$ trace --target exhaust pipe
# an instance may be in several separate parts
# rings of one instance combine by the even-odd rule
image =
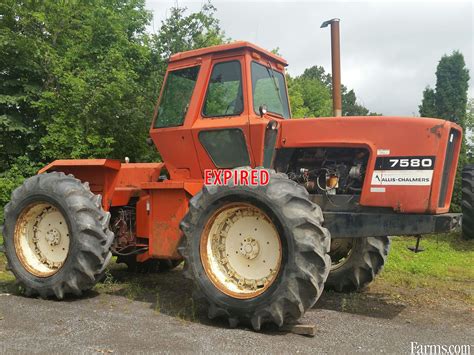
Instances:
[[[329,20],[322,23],[321,28],[326,28],[329,24],[331,27],[331,44],[332,66],[332,85],[333,107],[333,113],[335,117],[341,117],[342,115],[341,83],[340,53],[340,32],[339,27],[340,19],[336,18]]]

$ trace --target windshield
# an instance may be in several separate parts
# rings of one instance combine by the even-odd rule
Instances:
[[[262,105],[266,105],[269,112],[280,115],[285,118],[290,118],[288,101],[284,77],[282,73],[274,70],[269,65],[268,67],[253,61],[251,67],[252,75],[252,81],[253,103],[255,113],[259,115],[259,107]]]

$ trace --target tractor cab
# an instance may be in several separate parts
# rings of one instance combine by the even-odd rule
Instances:
[[[232,168],[242,166],[261,166],[270,167],[276,138],[277,121],[291,117],[284,71],[287,62],[278,56],[247,42],[236,42],[182,53],[171,56],[165,79],[153,120],[150,135],[166,163],[171,177],[202,179],[204,169],[217,168]]]

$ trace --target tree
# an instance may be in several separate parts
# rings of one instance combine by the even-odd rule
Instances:
[[[292,103],[293,116],[297,117],[302,114],[305,117],[326,117],[332,115],[332,104],[331,93],[324,84],[317,80],[303,77],[296,77],[293,81],[289,88],[290,96],[290,101],[292,96],[296,96],[300,98],[301,104],[292,100],[291,105]]]
[[[424,117],[436,117],[455,122],[465,130],[467,126],[467,96],[469,77],[469,72],[466,67],[463,55],[459,51],[455,51],[450,55],[444,55],[439,62],[436,71],[436,89],[426,88],[423,93],[423,99],[419,109],[420,115]],[[459,211],[461,202],[461,172],[467,161],[466,152],[466,135],[464,135],[458,164],[458,168],[452,200],[452,211]]]
[[[185,8],[172,8],[171,16],[163,22],[158,34],[153,36],[146,32],[152,15],[145,9],[145,0],[33,1],[4,0],[0,4],[0,121],[0,207],[9,199],[11,190],[45,163],[58,158],[79,158],[106,157],[122,159],[127,155],[132,161],[155,160],[160,157],[145,143],[155,103],[162,83],[169,55],[177,51],[197,48],[222,43],[225,38],[214,15],[215,9],[209,4],[204,5],[200,12],[187,14]]]
[[[458,51],[454,51],[451,55],[442,57],[438,65],[436,73],[437,80],[436,83],[436,94],[435,105],[438,116],[457,123],[464,127],[466,114],[467,96],[469,77],[469,72],[465,64],[464,56]]]
[[[331,74],[325,72],[324,68],[320,66],[314,66],[306,69],[301,76],[294,78],[287,75],[288,87],[293,117],[328,116],[332,116],[332,78]],[[355,116],[378,115],[377,113],[370,112],[367,108],[357,103],[356,95],[354,90],[349,90],[343,85],[341,85],[341,93],[343,116]]]
[[[423,91],[423,96],[422,103],[419,107],[419,111],[421,116],[424,117],[436,117],[437,115],[435,99],[436,99],[435,91],[432,88],[428,87]]]
[[[0,49],[1,53],[0,62],[0,172],[9,168],[19,156],[28,155],[32,160],[39,159],[39,138],[44,134],[44,130],[39,121],[38,110],[35,104],[39,99],[45,80],[45,69],[43,57],[45,50],[42,40],[47,35],[38,27],[39,15],[25,16],[23,10],[21,2],[11,0],[0,3]]]
[[[436,85],[435,90],[428,87],[424,90],[422,103],[419,107],[419,112],[422,117],[438,117],[458,123],[464,128],[465,122],[467,103],[467,96],[469,77],[469,72],[466,67],[463,55],[459,51],[455,51],[450,55],[444,55],[439,62],[436,71]]]
[[[219,21],[215,16],[216,9],[209,1],[201,7],[200,11],[186,15],[187,8],[183,7],[172,7],[170,16],[162,22],[160,30],[157,35],[153,36],[154,46],[154,50],[165,60],[174,53],[221,44],[227,41],[223,32],[220,27]]]
[[[120,0],[112,2],[103,0],[85,2],[27,1],[12,1],[4,5],[5,13],[1,29],[4,62],[1,109],[2,141],[7,133],[13,129],[16,140],[10,140],[6,168],[19,156],[26,154],[34,161],[48,161],[58,158],[81,158],[107,155],[118,158],[128,155],[137,160],[146,150],[144,128],[148,125],[153,107],[147,92],[148,75],[153,69],[150,64],[150,51],[144,43],[146,27],[151,17],[144,7],[144,0]]]
[[[474,164],[474,155],[473,136],[472,138],[474,127],[474,98],[469,98],[467,105],[465,125],[466,148],[466,158],[468,164]]]

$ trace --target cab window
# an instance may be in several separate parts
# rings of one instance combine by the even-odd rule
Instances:
[[[214,164],[218,168],[235,168],[241,166],[246,166],[250,165],[250,161],[245,139],[244,135],[241,129],[237,128],[229,128],[231,129],[211,130],[203,131],[199,132],[199,140],[211,158]]]
[[[262,65],[256,62],[252,62],[251,67],[252,80],[253,102],[254,110],[256,114],[259,114],[259,107],[262,105],[266,105],[268,111],[286,118],[290,117],[288,100],[284,77],[281,72],[273,70],[271,67]]]
[[[206,98],[203,109],[203,117],[217,117],[239,115],[243,112],[243,101],[242,84],[241,65],[239,61],[230,61],[216,64],[213,68],[207,90]]]
[[[155,128],[170,127],[182,125],[189,105],[196,82],[199,70],[199,66],[170,71],[167,78],[158,110],[157,118],[154,125]]]

